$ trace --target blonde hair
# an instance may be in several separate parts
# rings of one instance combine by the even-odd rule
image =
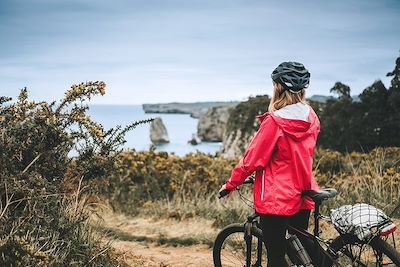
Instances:
[[[274,83],[274,90],[272,98],[270,102],[268,110],[269,112],[273,112],[278,110],[288,105],[295,104],[299,102],[301,102],[305,104],[307,104],[307,102],[305,98],[305,89],[303,89],[298,93],[293,93],[288,90],[284,90],[284,89],[282,85],[278,83]]]

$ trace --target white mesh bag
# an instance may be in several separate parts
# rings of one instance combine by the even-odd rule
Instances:
[[[388,216],[381,210],[370,205],[366,204],[357,204],[353,205],[348,205],[342,206],[337,209],[332,210],[330,216],[333,224],[338,231],[343,234],[347,233],[356,235],[360,240],[368,240],[373,237],[380,234],[394,231],[396,227],[392,222]]]

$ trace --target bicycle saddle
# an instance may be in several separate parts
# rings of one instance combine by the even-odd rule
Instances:
[[[329,189],[322,189],[318,191],[312,190],[307,190],[302,192],[302,197],[309,197],[315,202],[321,202],[326,199],[335,197],[337,194],[337,190],[332,188],[327,188]]]

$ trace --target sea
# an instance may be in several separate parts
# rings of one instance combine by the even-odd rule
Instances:
[[[160,117],[166,127],[170,141],[170,143],[156,146],[156,151],[164,151],[175,154],[179,156],[183,156],[189,153],[194,153],[198,151],[210,154],[215,154],[220,148],[223,143],[217,142],[203,142],[198,145],[192,145],[187,142],[192,138],[192,135],[197,133],[197,129],[198,119],[191,118],[189,114],[171,114],[145,113],[141,105],[90,105],[88,114],[97,122],[101,123],[105,129],[109,129],[118,125],[125,126],[131,124],[136,121],[152,118]],[[150,137],[150,124],[146,123],[138,126],[134,129],[126,134],[126,142],[123,148],[130,148],[138,151],[149,150],[152,144]]]

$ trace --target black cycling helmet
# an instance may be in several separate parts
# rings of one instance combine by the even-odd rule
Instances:
[[[288,90],[293,93],[299,93],[303,89],[308,88],[310,80],[310,75],[309,71],[305,68],[303,64],[296,62],[284,62],[279,64],[277,68],[272,72],[271,77],[274,82],[281,84],[284,88],[284,90]]]

